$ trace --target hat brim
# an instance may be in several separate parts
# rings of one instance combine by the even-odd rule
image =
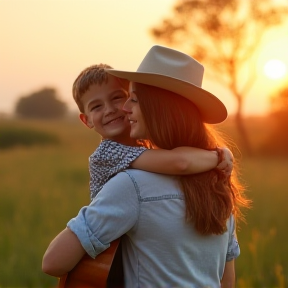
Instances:
[[[195,104],[199,111],[203,122],[211,124],[215,124],[223,122],[227,117],[227,110],[224,104],[215,96],[209,92],[203,89],[188,82],[175,78],[167,76],[160,74],[152,73],[134,72],[124,71],[112,69],[104,69],[111,75],[131,81],[153,86],[168,90],[180,95],[186,98]]]

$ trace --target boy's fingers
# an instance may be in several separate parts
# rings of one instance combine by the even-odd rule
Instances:
[[[224,161],[222,161],[217,167],[217,169],[222,170],[227,166],[227,163]]]

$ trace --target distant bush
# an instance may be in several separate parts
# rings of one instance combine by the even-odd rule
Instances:
[[[18,102],[16,103],[15,112],[16,115],[23,118],[34,119],[56,119],[64,117],[67,113],[68,109],[66,104],[58,99],[57,91],[53,88],[44,88],[27,95],[19,98]]]
[[[33,130],[29,128],[2,127],[0,129],[0,149],[5,149],[10,148],[16,146],[27,146],[38,145],[55,144],[59,143],[59,139],[57,135],[56,135],[41,131]]]
[[[279,156],[283,155],[288,156],[288,132],[287,134],[288,128],[288,86],[280,91],[273,97],[271,99],[271,108],[270,117],[271,127],[272,127],[271,131],[267,131],[267,138],[262,148],[264,154],[275,155],[279,155]]]
[[[287,112],[280,113],[282,112],[276,113],[270,116],[270,117],[272,125],[270,126],[272,127],[271,131],[267,131],[267,136],[261,148],[261,151],[263,155],[280,156],[288,156],[288,132],[287,134],[288,128],[288,110]]]

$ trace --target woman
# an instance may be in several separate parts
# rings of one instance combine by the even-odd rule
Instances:
[[[50,275],[60,276],[73,268],[85,253],[95,257],[109,247],[109,243],[122,235],[123,261],[126,287],[221,287],[234,287],[234,260],[240,253],[235,233],[234,216],[241,205],[247,206],[248,202],[242,194],[242,188],[237,182],[236,175],[232,175],[231,181],[224,180],[221,174],[215,171],[207,172],[192,176],[168,176],[137,170],[128,170],[118,174],[105,184],[90,205],[81,209],[78,216],[69,221],[68,227],[55,238],[47,249],[43,262]],[[130,97],[125,106],[129,115],[132,137],[148,140],[156,147],[170,149],[174,147],[190,145],[207,149],[213,149],[222,144],[219,137],[214,135],[203,122],[216,123],[223,121],[227,115],[225,107],[216,97],[200,88],[203,74],[202,66],[189,56],[174,50],[154,45],[142,62],[137,72],[126,72],[114,70],[106,70],[114,76],[161,87],[157,88],[136,83],[130,85]],[[186,81],[185,74],[192,76],[191,81]]]
[[[131,82],[130,87],[129,98],[123,108],[129,115],[128,118],[131,124],[131,137],[141,139],[149,139],[154,149],[160,148],[169,150],[181,146],[191,146],[203,149],[211,150],[220,145],[227,145],[212,128],[204,124],[195,105],[187,99],[167,90],[135,82]],[[204,235],[217,234],[221,234],[226,231],[226,222],[232,212],[235,214],[241,215],[240,207],[246,203],[245,199],[242,195],[243,188],[237,180],[235,171],[228,181],[224,180],[221,174],[214,169],[209,171],[192,175],[180,176],[179,179],[185,196],[186,208],[186,221],[192,222],[198,232]]]
[[[210,126],[203,122],[214,123],[219,122],[218,118],[225,114],[223,107],[215,98],[201,88],[203,74],[201,65],[196,61],[183,53],[167,48],[155,45],[148,53],[136,72],[131,72],[112,70],[106,70],[112,75],[132,81],[129,88],[129,98],[124,106],[124,110],[128,113],[131,126],[130,136],[134,138],[150,139],[153,148],[170,149],[181,146],[191,146],[203,149],[212,149],[218,146],[226,146],[224,139]],[[179,180],[185,197],[186,211],[186,221],[191,223],[200,235],[221,235],[227,230],[226,223],[231,214],[243,220],[242,207],[249,207],[249,202],[244,195],[244,190],[237,177],[235,169],[229,181],[225,181],[216,170],[212,170],[194,175],[180,176]],[[234,280],[234,261],[230,261],[229,266],[225,271],[222,281],[222,285],[227,282],[229,288]],[[211,112],[220,114],[211,117]],[[208,103],[203,107],[204,101]]]

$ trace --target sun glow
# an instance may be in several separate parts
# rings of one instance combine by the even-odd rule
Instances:
[[[267,77],[271,79],[278,79],[282,78],[286,75],[287,71],[287,67],[286,67],[285,63],[280,60],[276,59],[272,59],[268,61],[267,61],[265,65],[264,66],[264,72]]]

